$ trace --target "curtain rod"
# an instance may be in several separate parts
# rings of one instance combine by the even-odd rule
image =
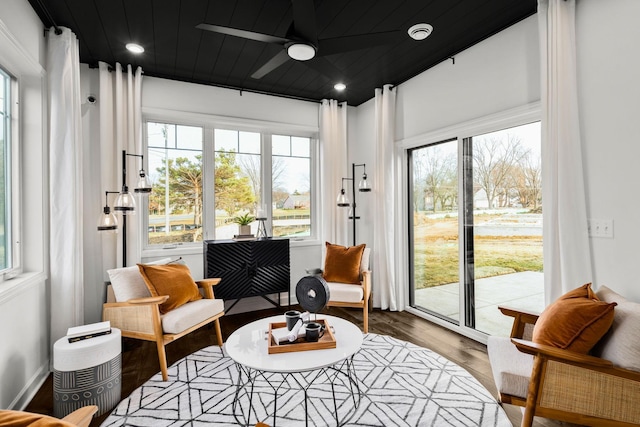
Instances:
[[[58,35],[62,34],[62,30],[58,27],[53,18],[44,4],[42,0],[37,0],[38,4],[40,7],[47,20],[51,23],[51,26],[53,26],[55,30],[55,34]]]

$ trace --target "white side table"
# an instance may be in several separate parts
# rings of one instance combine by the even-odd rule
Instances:
[[[97,405],[99,409],[95,416],[99,416],[114,408],[121,398],[121,331],[113,327],[111,334],[83,340],[70,344],[65,336],[54,343],[53,360],[54,375],[53,379],[54,413],[55,417],[61,418],[81,407],[88,405]]]

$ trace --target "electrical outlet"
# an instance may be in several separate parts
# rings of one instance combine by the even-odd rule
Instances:
[[[607,238],[613,238],[613,220],[597,219],[588,219],[588,232],[590,237]]]

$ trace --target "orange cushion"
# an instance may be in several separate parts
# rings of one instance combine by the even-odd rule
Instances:
[[[20,411],[6,410],[0,410],[0,426],[25,427],[74,427],[74,425],[68,422],[59,419],[44,415]]]
[[[534,327],[532,341],[536,343],[544,344],[584,354],[588,353],[591,349],[605,334],[611,326],[614,318],[614,307],[618,304],[600,301],[590,288],[591,284],[586,284],[565,294],[543,311]]]
[[[185,265],[177,264],[155,265],[150,265],[138,264],[140,272],[152,296],[161,296],[168,295],[169,299],[160,305],[160,312],[163,314],[188,302],[198,300],[202,298],[197,286],[192,277],[189,268]]]
[[[349,247],[332,244],[326,241],[326,248],[325,265],[323,274],[323,278],[328,282],[335,282],[353,284],[360,284],[360,266],[363,253],[365,248],[365,244]]]

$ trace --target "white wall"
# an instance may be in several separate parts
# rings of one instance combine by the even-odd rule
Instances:
[[[44,56],[43,26],[27,0],[3,0],[0,10],[0,65],[19,80],[21,93],[20,100],[21,125],[20,130],[20,146],[22,153],[22,186],[21,190],[23,220],[21,242],[23,257],[24,274],[0,284],[0,324],[4,325],[0,353],[0,408],[10,408],[21,409],[28,403],[48,375],[51,346],[49,342],[49,322],[50,316],[46,277],[48,266],[48,229],[47,184],[48,157],[43,141],[45,128],[44,69],[41,65],[41,60]]]
[[[640,288],[636,268],[640,255],[640,224],[638,220],[640,209],[640,197],[638,193],[637,161],[640,156],[639,130],[640,114],[640,53],[638,46],[640,31],[637,20],[640,15],[640,2],[636,0],[578,0],[576,13],[577,57],[581,128],[587,189],[588,218],[612,219],[614,223],[614,239],[591,238],[594,284],[606,285],[633,300],[640,302]]]

